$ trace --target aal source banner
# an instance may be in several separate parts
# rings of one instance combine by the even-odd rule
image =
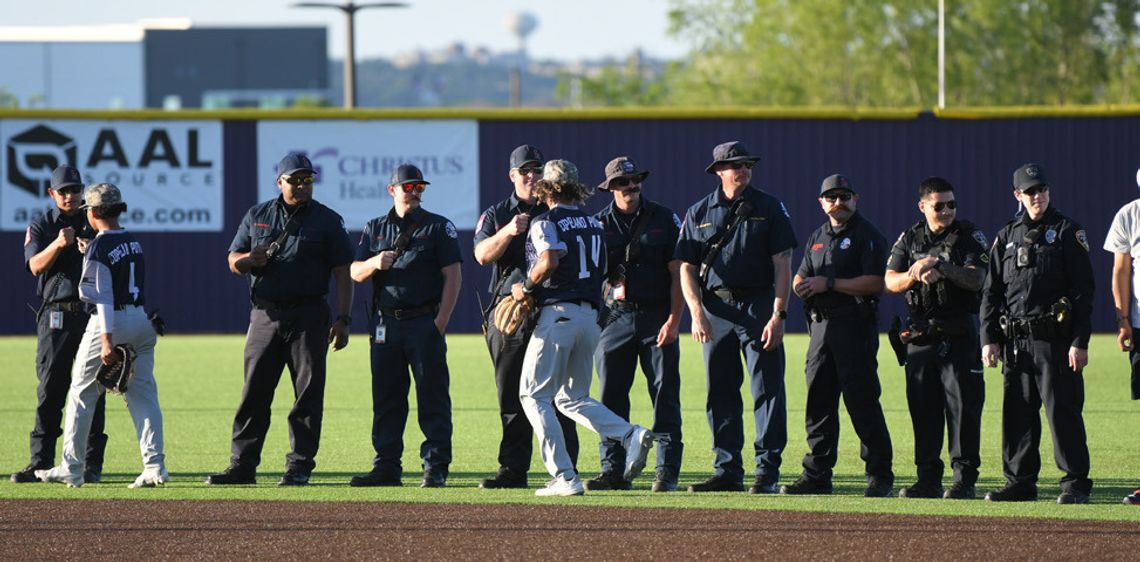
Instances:
[[[476,121],[457,120],[395,121],[262,121],[258,123],[259,200],[267,200],[279,196],[275,174],[276,163],[288,152],[304,152],[317,168],[314,198],[342,215],[349,230],[358,231],[371,219],[388,212],[393,201],[386,189],[392,173],[402,163],[412,163],[421,169],[430,184],[423,195],[422,204],[425,209],[445,217],[459,225],[474,225],[478,217],[478,126]]]
[[[222,128],[220,122],[162,121],[0,120],[0,141],[5,151],[0,163],[0,230],[24,230],[32,219],[53,206],[47,191],[53,168],[67,163],[79,169],[86,184],[106,182],[115,184],[121,189],[129,210],[120,217],[123,226],[136,231],[194,232],[221,231],[223,216],[223,185]]]

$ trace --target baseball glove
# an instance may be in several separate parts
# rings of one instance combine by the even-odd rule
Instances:
[[[493,313],[493,323],[500,332],[505,335],[512,335],[529,320],[534,310],[534,300],[532,296],[528,295],[520,301],[508,296],[500,300]]]
[[[96,380],[110,392],[116,394],[123,394],[127,389],[133,375],[134,361],[136,353],[131,344],[119,344],[114,349],[120,358],[112,363],[101,365],[96,375]]]

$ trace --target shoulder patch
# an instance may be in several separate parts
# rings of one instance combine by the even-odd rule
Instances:
[[[1086,231],[1082,229],[1077,231],[1075,234],[1076,239],[1081,246],[1088,252],[1089,248]]]
[[[476,232],[481,231],[485,220],[486,218],[486,213],[482,214],[481,214],[478,220],[475,228]]]
[[[681,220],[676,213],[672,213],[672,218],[677,228],[680,229],[682,228],[682,222]]]
[[[456,228],[451,221],[447,221],[445,227],[445,231],[448,237],[455,239],[457,238],[457,233]]]
[[[983,248],[989,246],[985,236],[983,232],[979,229],[980,230],[974,230],[972,236]]]

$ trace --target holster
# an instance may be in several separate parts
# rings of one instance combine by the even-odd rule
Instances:
[[[906,366],[907,348],[900,335],[901,329],[901,321],[900,317],[896,315],[893,319],[890,327],[887,333],[890,344],[896,356],[899,366]]]

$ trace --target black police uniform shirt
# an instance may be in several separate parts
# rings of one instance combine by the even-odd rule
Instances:
[[[534,267],[540,255],[547,251],[557,252],[559,259],[557,268],[535,291],[536,305],[541,306],[562,302],[587,301],[596,308],[600,307],[602,286],[607,257],[602,224],[595,218],[586,214],[576,206],[556,205],[551,209],[533,220],[526,243],[527,272]]]
[[[405,228],[414,227],[412,236],[404,251],[381,277],[385,282],[378,301],[381,308],[404,309],[433,305],[440,303],[444,281],[441,268],[461,261],[456,228],[448,219],[420,208],[411,210],[402,218],[398,216],[394,208],[385,215],[371,220],[365,227],[355,251],[355,261],[364,261],[384,251],[394,250],[398,238]]]
[[[124,230],[109,230],[101,232],[90,242],[85,256],[79,290],[82,301],[96,306],[104,332],[113,332],[113,310],[119,310],[128,305],[145,305],[145,261],[142,247],[132,234]]]
[[[79,299],[78,285],[83,265],[83,256],[74,244],[61,252],[47,271],[37,277],[37,295],[46,303],[74,301]],[[95,235],[88,223],[84,211],[69,216],[63,213],[58,207],[54,207],[31,222],[27,229],[24,243],[25,267],[30,272],[30,262],[33,257],[51,245],[57,238],[61,229],[69,227],[73,228],[77,238],[91,238]]]
[[[714,290],[724,288],[772,291],[775,281],[775,272],[771,257],[797,245],[788,214],[782,202],[764,191],[748,185],[736,200],[732,201],[724,198],[719,187],[687,210],[674,256],[682,261],[699,267],[705,257],[705,243],[716,233],[727,227],[735,211],[734,201],[747,200],[753,208],[747,219],[740,224],[711,265],[705,289]]]
[[[608,275],[614,275],[612,269],[623,265],[625,300],[640,303],[664,302],[670,299],[672,278],[667,271],[668,263],[672,260],[681,225],[680,218],[668,209],[643,197],[636,212],[628,214],[622,212],[612,203],[594,216],[603,224],[605,244],[608,250]],[[638,255],[635,262],[627,262],[625,253],[633,233],[634,226],[641,216],[648,213],[648,221],[640,238]]]
[[[266,266],[251,269],[250,282],[255,289],[257,299],[275,302],[287,302],[327,295],[331,269],[350,264],[353,256],[353,248],[340,215],[317,201],[311,201],[293,210],[279,197],[254,206],[245,215],[229,248],[229,252],[249,252],[253,247],[270,246],[281,235],[293,211],[299,213],[299,229],[287,238]]]
[[[931,231],[926,221],[922,220],[903,232],[893,246],[887,264],[887,270],[899,273],[907,272],[915,262],[926,257],[935,257],[961,267],[974,267],[986,271],[989,262],[988,246],[984,233],[969,221],[956,220],[937,234]],[[945,279],[945,289],[949,302],[944,306],[925,311],[930,317],[943,318],[977,313],[980,293],[964,289]],[[951,237],[955,238],[947,249],[947,243]]]
[[[547,206],[542,203],[528,204],[518,199],[513,191],[510,196],[487,209],[481,214],[475,229],[474,244],[477,245],[484,240],[493,236],[519,214],[527,214],[532,218],[547,211]],[[513,238],[498,260],[494,262],[488,292],[494,292],[498,289],[498,297],[509,294],[514,283],[524,281],[526,262],[525,252],[526,236],[522,235]],[[508,272],[506,280],[500,283],[504,271]]]
[[[1080,225],[1050,207],[1039,220],[1033,222],[1026,213],[999,229],[990,252],[989,273],[983,290],[981,312],[983,345],[1002,342],[999,316],[1006,315],[1012,318],[1032,318],[1047,314],[1062,297],[1067,297],[1071,304],[1072,346],[1086,350],[1091,332],[1091,317],[1094,282],[1086,234]],[[1022,255],[1021,266],[1018,262],[1019,251]]]
[[[811,234],[805,246],[805,253],[797,274],[802,278],[818,276],[849,279],[867,275],[884,276],[888,250],[886,240],[876,227],[862,217],[861,213],[855,212],[848,221],[837,230],[827,221]],[[814,296],[807,305],[812,308],[825,310],[853,305],[860,301],[855,297],[832,290]]]

